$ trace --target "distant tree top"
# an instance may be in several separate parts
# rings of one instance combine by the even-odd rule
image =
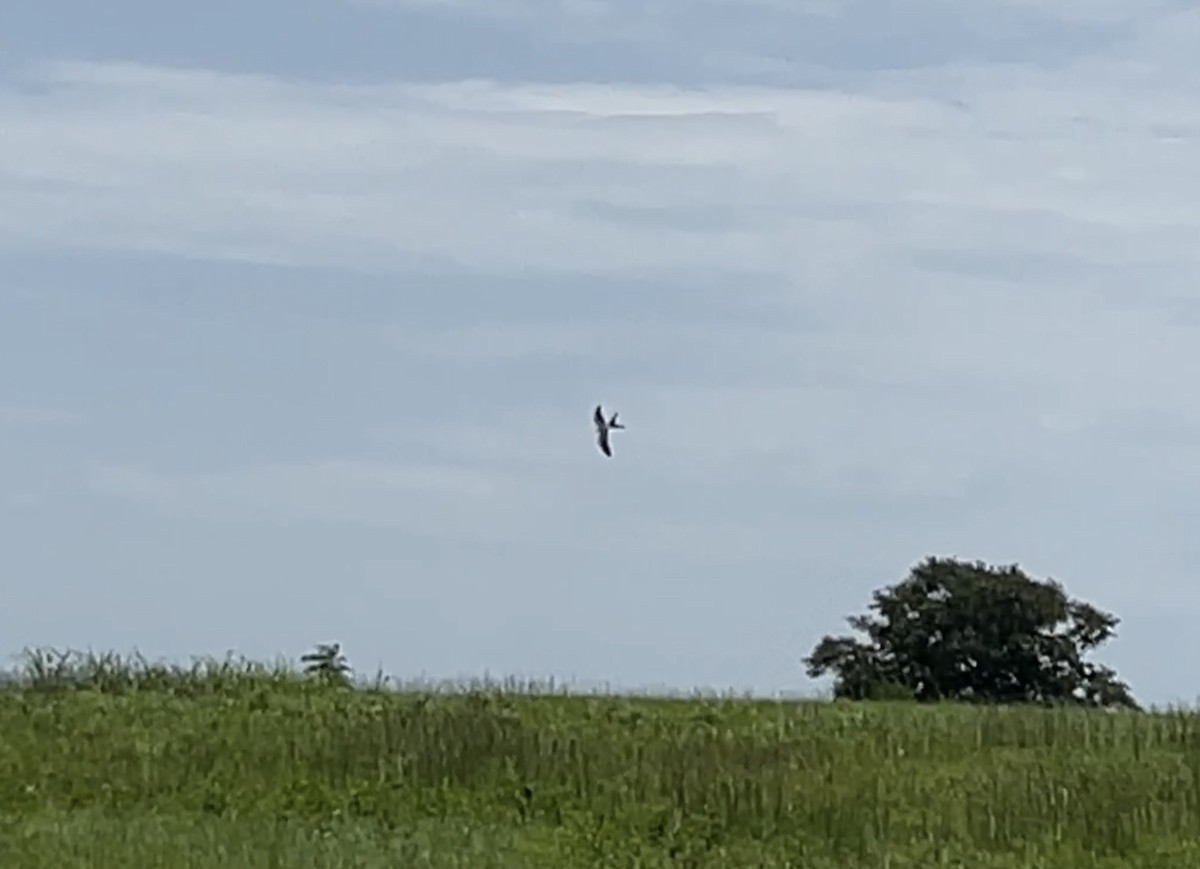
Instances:
[[[1090,706],[1137,706],[1127,687],[1110,668],[1084,660],[1086,655],[1113,636],[1119,619],[1089,604],[1068,597],[1061,585],[1053,580],[1037,581],[1016,565],[996,566],[950,558],[930,557],[913,567],[905,581],[874,592],[869,613],[846,620],[863,638],[826,635],[804,661],[810,676],[835,675],[834,696],[853,699],[913,698],[921,701],[954,700],[1001,703],[1066,703]]]

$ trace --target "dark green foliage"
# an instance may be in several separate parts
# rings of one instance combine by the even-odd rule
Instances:
[[[875,592],[869,609],[875,614],[848,618],[851,627],[866,635],[866,639],[825,636],[805,661],[810,676],[836,674],[835,696],[853,699],[881,699],[906,695],[922,701],[951,700],[1006,703],[1064,703],[1091,706],[1136,706],[1126,685],[1109,668],[1086,661],[1085,656],[1112,636],[1119,619],[1090,605],[1068,597],[1058,582],[1033,580],[1016,565],[997,567],[951,559],[929,558],[914,567],[905,581]]]

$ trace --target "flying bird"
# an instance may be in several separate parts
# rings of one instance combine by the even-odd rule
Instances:
[[[626,428],[623,424],[618,423],[618,413],[614,412],[610,419],[606,420],[601,405],[596,405],[593,418],[597,431],[597,441],[600,449],[606,456],[611,457],[612,453],[609,441],[610,430]]]

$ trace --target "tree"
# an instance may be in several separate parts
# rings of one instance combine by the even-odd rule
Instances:
[[[301,658],[306,674],[331,684],[345,686],[350,684],[350,668],[345,658],[340,651],[340,643],[318,644],[314,651],[305,654]]]
[[[904,695],[924,702],[948,699],[982,702],[1067,703],[1090,706],[1137,706],[1127,687],[1110,668],[1083,660],[1086,654],[1114,636],[1118,618],[1066,595],[1059,582],[1033,580],[1015,564],[997,567],[951,559],[929,558],[913,567],[906,580],[873,593],[872,614],[850,617],[847,621],[854,630],[866,634],[866,641],[846,636],[825,636],[804,661],[810,677],[835,674],[834,696],[853,699],[882,699]]]

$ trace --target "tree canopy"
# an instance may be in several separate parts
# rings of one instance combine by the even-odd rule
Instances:
[[[913,567],[905,581],[874,592],[869,614],[847,618],[851,627],[867,637],[825,636],[804,661],[810,677],[835,674],[834,696],[853,699],[876,699],[904,696],[923,701],[952,700],[1005,703],[1068,703],[1092,706],[1136,706],[1128,687],[1110,668],[1085,661],[1085,656],[1113,636],[1120,619],[1091,605],[1068,597],[1059,582],[1034,580],[1015,564],[1004,567],[931,557]]]

